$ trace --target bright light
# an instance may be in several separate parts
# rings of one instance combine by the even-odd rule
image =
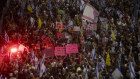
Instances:
[[[11,51],[11,53],[13,53],[17,52],[17,48],[12,48]]]

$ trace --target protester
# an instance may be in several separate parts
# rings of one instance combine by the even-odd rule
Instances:
[[[0,43],[1,51],[4,57],[3,58],[2,63],[0,63],[0,78],[17,79],[113,79],[111,78],[118,79],[138,79],[140,74],[139,72],[140,64],[140,18],[140,14],[139,7],[140,9],[140,4],[138,0],[133,1],[125,0],[71,0],[12,0],[9,7],[4,19],[3,28],[0,38]],[[16,44],[21,44],[27,48],[21,51],[17,54],[13,55],[8,51],[10,46]],[[94,17],[90,17],[85,19],[86,11],[89,12],[89,17],[92,10],[93,8]],[[67,53],[67,46],[70,46],[76,49],[70,49],[77,52]],[[58,54],[56,54],[57,47],[60,47],[57,52]],[[94,18],[94,22],[89,21]]]

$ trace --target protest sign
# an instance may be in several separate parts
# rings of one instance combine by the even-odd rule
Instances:
[[[80,27],[78,26],[74,26],[73,31],[80,31]]]
[[[65,27],[62,22],[56,22],[56,29],[59,29],[61,33],[63,31]]]
[[[97,25],[95,24],[88,24],[87,29],[88,30],[92,30],[92,31],[97,29]]]
[[[62,25],[62,23],[60,22],[56,22],[56,29],[60,29]]]
[[[84,30],[84,34],[87,35],[85,36],[92,35],[93,31],[91,30]]]
[[[78,45],[76,44],[68,44],[70,45],[66,45],[66,54],[77,53],[78,53]]]
[[[46,57],[50,57],[54,56],[54,50],[52,49],[45,49],[42,51],[43,55],[46,54]]]
[[[83,17],[82,15],[83,19],[85,19],[93,23],[97,23],[98,19],[99,13],[95,8],[88,3],[87,3],[83,13]]]
[[[65,56],[66,55],[65,48],[66,47],[55,47],[55,56]]]
[[[80,39],[80,43],[83,44],[85,43],[85,41],[84,37],[81,37]]]

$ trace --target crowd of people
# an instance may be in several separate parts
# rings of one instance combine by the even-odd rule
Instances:
[[[0,66],[0,72],[1,78],[13,79],[119,79],[117,78],[124,79],[139,79],[140,71],[140,1],[136,0],[132,1],[128,0],[11,0],[7,13],[4,18],[2,31],[1,36],[0,47],[4,49],[3,53],[3,60]],[[82,19],[83,12],[87,2],[88,3],[95,7],[99,13],[97,24],[95,24],[96,29],[88,29],[88,24],[91,23]],[[55,51],[55,47],[64,47],[68,44],[78,44],[78,53],[72,54],[68,54],[65,56],[56,56],[54,55],[49,57],[47,54],[42,54],[42,51],[46,49],[51,49]],[[22,44],[28,48],[28,50],[24,50],[20,55],[12,58],[7,54],[9,46],[15,44]],[[113,74],[116,69],[118,69],[121,75],[116,78]],[[9,36],[9,42],[5,41],[5,33]],[[81,29],[77,31],[73,31],[75,26]],[[61,27],[57,28],[57,22],[61,23]]]

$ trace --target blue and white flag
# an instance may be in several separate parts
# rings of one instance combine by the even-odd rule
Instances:
[[[20,9],[20,12],[19,12],[22,19],[24,17],[24,13],[23,9]]]
[[[134,24],[131,24],[131,31],[134,32],[135,31],[134,28]]]
[[[111,7],[106,7],[108,8],[105,8],[106,13],[108,14],[112,9]]]
[[[46,55],[45,53],[42,59],[40,67],[41,67],[40,70],[40,77],[42,77],[43,73],[47,71],[45,64],[44,66],[45,55]]]
[[[47,71],[46,66],[45,67],[44,63],[41,64],[40,73],[40,77],[42,77],[43,73]]]
[[[47,54],[44,54],[42,59],[40,67],[43,63],[44,63],[46,55]]]
[[[122,42],[120,40],[120,51],[122,54],[123,51]]]
[[[119,17],[120,18],[121,18],[125,15],[119,10],[118,9],[117,13]]]
[[[54,17],[52,11],[50,11],[50,14],[52,18]]]
[[[95,49],[96,48],[92,49],[91,55],[94,61],[95,57],[96,59],[96,54]]]
[[[132,63],[134,67],[136,64],[134,57],[133,56]]]
[[[48,10],[52,10],[52,7],[51,0],[49,0],[48,5],[47,9],[48,7]]]
[[[118,63],[119,67],[118,65],[118,69],[121,73],[121,55],[123,54],[119,54]]]
[[[36,17],[39,17],[39,12],[40,10],[38,6],[36,6]]]
[[[73,21],[69,20],[69,23],[66,27],[66,29],[70,27],[71,27],[75,26],[73,25]]]
[[[7,33],[5,31],[5,42],[8,43],[9,41],[9,37]]]
[[[106,7],[105,0],[100,0],[100,4],[102,7]]]
[[[30,17],[30,21],[32,26],[33,26],[35,21],[34,18]]]
[[[114,31],[115,36],[117,36],[117,30],[115,28]]]
[[[130,78],[130,79],[134,79],[136,76],[133,64],[131,61],[129,64],[129,66]]]
[[[105,64],[104,57],[102,57],[101,60],[101,69],[103,72]]]
[[[19,0],[19,3],[21,7],[21,9],[24,9],[27,1],[25,0]]]
[[[78,3],[79,8],[80,6],[80,11],[84,9],[85,7],[85,2],[83,0],[79,0],[81,1]]]
[[[88,79],[88,68],[86,66],[85,75],[85,79]]]
[[[98,79],[99,79],[99,62],[97,61],[96,69],[95,73],[95,77]]]
[[[105,22],[108,22],[108,19],[107,18],[99,17],[100,20],[103,25]]]
[[[35,69],[39,69],[38,68],[39,61],[37,57],[35,55]]]
[[[32,0],[30,0],[31,6],[33,10],[35,8],[34,4]]]

